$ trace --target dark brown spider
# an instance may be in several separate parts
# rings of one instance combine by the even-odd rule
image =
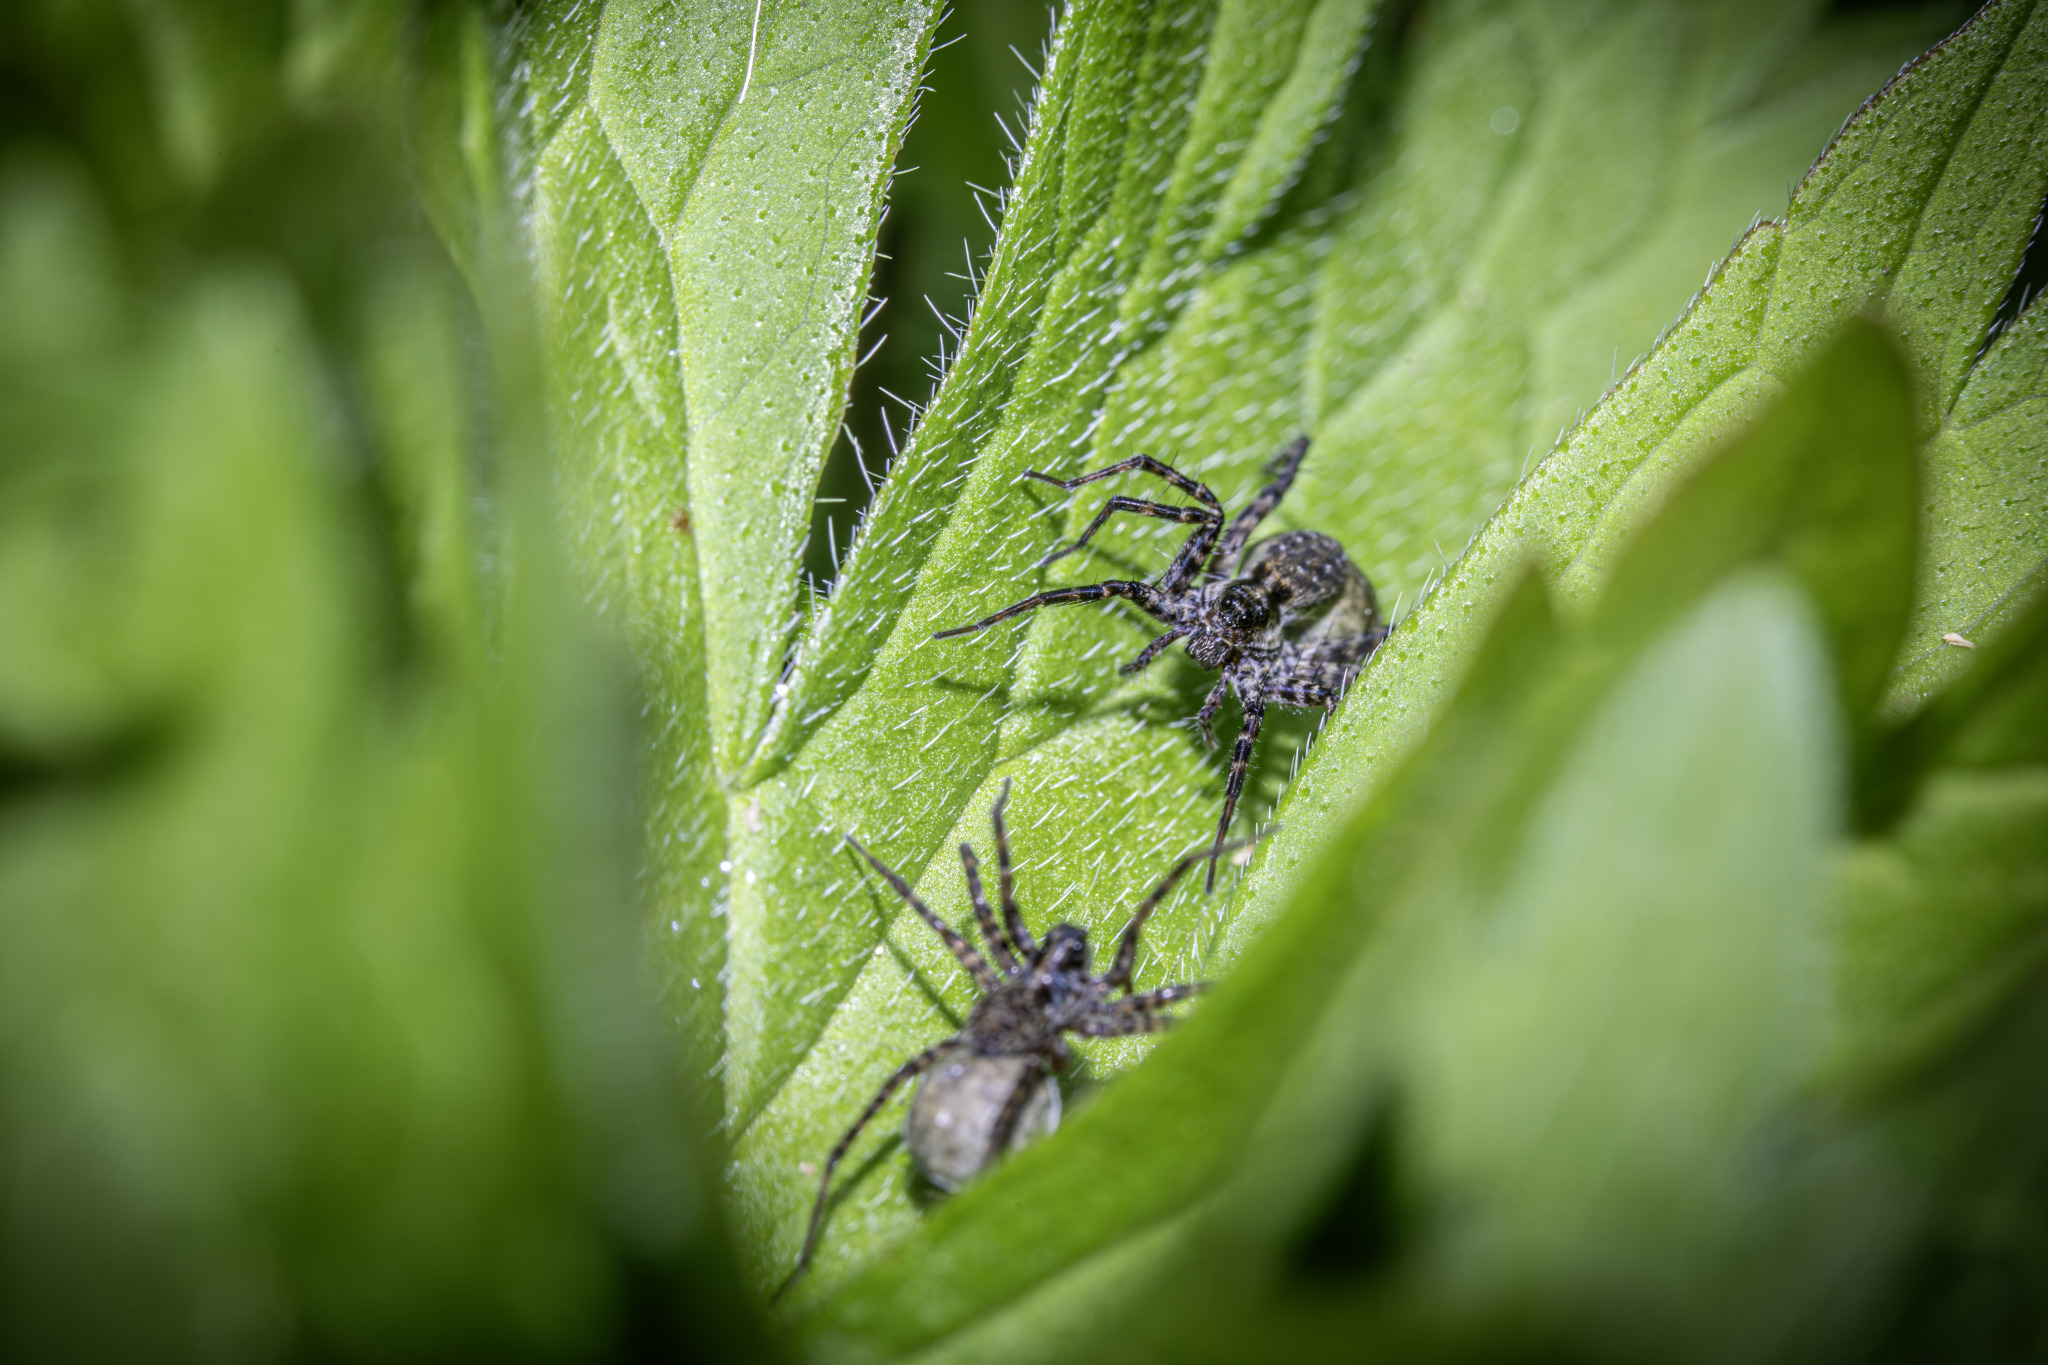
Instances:
[[[1124,495],[1113,496],[1073,544],[1047,553],[1035,567],[1042,567],[1086,545],[1112,514],[1121,511],[1196,525],[1157,584],[1117,580],[1043,591],[974,623],[936,633],[939,640],[975,632],[1042,606],[1123,597],[1170,627],[1119,670],[1128,675],[1144,668],[1179,639],[1194,662],[1222,674],[1195,717],[1206,744],[1215,745],[1211,723],[1228,691],[1238,695],[1244,717],[1228,773],[1224,804],[1210,857],[1207,886],[1214,891],[1215,865],[1243,790],[1250,758],[1269,703],[1331,708],[1388,631],[1379,624],[1374,589],[1333,537],[1314,531],[1291,531],[1260,542],[1244,555],[1248,539],[1261,520],[1278,506],[1296,476],[1310,443],[1304,435],[1282,451],[1269,468],[1275,479],[1225,526],[1222,504],[1210,489],[1151,456],[1140,455],[1066,481],[1029,469],[1024,475],[1068,490],[1133,469],[1155,475],[1197,499],[1202,506],[1175,506]]]
[[[1069,923],[1055,924],[1041,944],[1032,938],[1015,901],[1011,858],[1003,816],[1010,789],[1006,781],[991,810],[1003,922],[1000,926],[984,892],[977,858],[970,844],[959,845],[968,891],[987,956],[933,913],[902,878],[849,835],[846,840],[941,938],[974,979],[982,994],[959,1033],[917,1054],[890,1076],[828,1155],[797,1265],[775,1295],[778,1299],[804,1273],[817,1246],[834,1171],[864,1128],[903,1084],[924,1074],[906,1124],[905,1141],[921,1173],[942,1188],[955,1189],[1003,1153],[1058,1125],[1058,1089],[1050,1074],[1065,1069],[1070,1055],[1063,1033],[1109,1038],[1154,1031],[1174,1022],[1161,1008],[1207,989],[1207,983],[1174,984],[1133,995],[1130,982],[1141,928],[1185,871],[1210,855],[1199,851],[1182,857],[1133,912],[1108,972],[1092,977],[1086,930]]]

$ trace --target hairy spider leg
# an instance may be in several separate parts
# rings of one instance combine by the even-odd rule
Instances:
[[[944,1047],[954,1040],[949,1039],[924,1050],[904,1064],[886,1080],[860,1115],[831,1151],[823,1171],[804,1242],[795,1267],[769,1301],[774,1302],[790,1289],[806,1270],[814,1253],[821,1230],[832,1178],[837,1166],[862,1131],[901,1086],[930,1067]]]
[[[865,858],[888,882],[895,891],[942,939],[953,954],[971,974],[984,992],[993,992],[1002,984],[1002,980],[977,950],[920,900],[902,877],[882,862],[850,835],[844,835],[845,841]]]
[[[990,1153],[1001,1153],[1007,1150],[1017,1124],[1035,1086],[1041,1082],[1043,1071],[1035,1071],[1021,1078],[1006,1099],[990,1131]]]
[[[1215,716],[1220,709],[1229,691],[1229,677],[1227,672],[1213,687],[1196,716],[1196,723],[1206,745],[1213,749],[1216,743],[1212,724]]]
[[[1309,446],[1309,437],[1302,436],[1285,448],[1268,466],[1275,480],[1263,490],[1234,518],[1219,537],[1206,577],[1212,581],[1233,577],[1249,538],[1260,522],[1277,507],[1291,487]]]
[[[1101,983],[1112,988],[1120,986],[1128,992],[1140,933],[1146,921],[1186,872],[1200,862],[1257,842],[1261,835],[1234,841],[1224,849],[1191,852],[1178,860],[1133,912],[1132,917],[1123,932],[1110,970],[1098,979]]]
[[[1130,457],[1106,467],[1065,480],[1034,470],[1024,470],[1022,475],[1072,491],[1090,483],[1132,470],[1136,470],[1154,475],[1203,502],[1220,514],[1223,508],[1216,495],[1204,484],[1182,473],[1155,457],[1142,454]]]
[[[1112,597],[1122,597],[1132,601],[1155,618],[1165,620],[1165,594],[1150,584],[1119,580],[1110,580],[1095,584],[1048,590],[1013,604],[980,621],[934,633],[933,639],[943,639],[969,634],[1043,606],[1103,600]]]
[[[1180,472],[1164,462],[1148,455],[1139,455],[1067,481],[1035,471],[1024,471],[1025,475],[1071,491],[1087,483],[1135,469],[1158,477],[1203,503],[1213,516],[1186,516],[1175,518],[1199,523],[1160,579],[1159,587],[1170,593],[1184,589],[1207,559],[1222,524],[1223,510],[1220,500],[1206,485]],[[1079,548],[1113,509],[1106,509],[1073,548]],[[1039,562],[1043,564],[1069,551],[1060,551]],[[1131,504],[1141,500],[1127,499]]]
[[[1316,681],[1268,684],[1267,695],[1270,700],[1290,706],[1334,708],[1341,699],[1341,691]]]
[[[1206,508],[1170,505],[1120,494],[1112,496],[1076,541],[1069,545],[1053,549],[1036,561],[1033,567],[1042,568],[1084,547],[1114,513],[1126,511],[1153,518],[1184,523],[1198,523],[1206,527],[1220,526],[1221,513]]]
[[[1264,718],[1266,705],[1264,680],[1256,680],[1251,687],[1241,687],[1239,693],[1243,716],[1227,778],[1224,804],[1209,862],[1205,891],[1213,893],[1217,862],[1224,850],[1225,838],[1244,787],[1250,758]]]
[[[1006,777],[991,811],[991,823],[997,851],[998,886],[1004,921],[1019,959],[1028,961],[1036,956],[1037,946],[1023,919],[1015,898],[1013,867],[1004,815],[1010,792],[1011,781]]]
[[[1339,690],[1357,673],[1358,666],[1371,656],[1391,632],[1389,627],[1377,626],[1354,637],[1301,647],[1292,658],[1282,660],[1287,674],[1293,681],[1312,680],[1327,688]]]
[[[1119,674],[1127,676],[1141,671],[1176,641],[1188,633],[1186,628],[1177,626],[1149,642],[1133,660],[1119,667]]]
[[[970,844],[963,842],[959,847],[969,896],[980,932],[995,965],[1006,977],[1015,977],[1020,968],[998,926],[994,912],[986,897],[980,875],[980,866],[976,855]]]
[[[1206,992],[1211,987],[1205,982],[1177,984],[1103,1003],[1072,1026],[1072,1031],[1089,1037],[1114,1037],[1158,1031],[1175,1025],[1174,1017],[1154,1012],[1173,1002]]]

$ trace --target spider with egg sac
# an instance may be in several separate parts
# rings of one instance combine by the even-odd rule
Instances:
[[[976,622],[936,633],[937,640],[976,632],[1043,606],[1124,598],[1169,627],[1119,671],[1127,675],[1140,671],[1178,640],[1194,663],[1222,673],[1195,717],[1206,744],[1215,746],[1211,723],[1228,692],[1235,692],[1244,715],[1226,778],[1224,803],[1210,856],[1206,887],[1213,892],[1216,864],[1244,787],[1248,765],[1269,704],[1331,708],[1389,630],[1380,624],[1373,586],[1334,538],[1316,531],[1288,531],[1245,549],[1255,527],[1285,498],[1309,447],[1306,435],[1284,449],[1269,468],[1274,480],[1226,525],[1222,503],[1208,487],[1150,456],[1139,455],[1065,481],[1031,469],[1023,475],[1068,491],[1128,471],[1149,472],[1198,500],[1199,506],[1177,506],[1119,494],[1112,497],[1075,542],[1047,553],[1034,567],[1042,567],[1083,547],[1117,511],[1191,524],[1195,527],[1157,583],[1116,580],[1042,591]]]
[[[985,895],[978,859],[969,843],[958,847],[983,948],[978,948],[936,915],[899,875],[848,834],[846,841],[937,934],[977,983],[981,994],[961,1031],[913,1056],[888,1078],[827,1157],[796,1266],[775,1295],[779,1299],[807,1269],[819,1240],[834,1172],[862,1131],[903,1084],[922,1076],[905,1125],[905,1142],[920,1173],[949,1192],[966,1183],[1002,1154],[1058,1127],[1060,1094],[1052,1073],[1065,1069],[1071,1056],[1064,1036],[1115,1037],[1157,1031],[1173,1022],[1163,1007],[1204,991],[1208,983],[1182,983],[1133,994],[1131,981],[1141,927],[1182,876],[1211,853],[1202,850],[1182,857],[1132,913],[1107,972],[1092,976],[1087,931],[1070,923],[1055,924],[1040,943],[1027,928],[1017,905],[1004,812],[1010,792],[1007,780],[991,809],[1002,923]]]

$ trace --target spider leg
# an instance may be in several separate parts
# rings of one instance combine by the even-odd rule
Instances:
[[[1282,655],[1269,675],[1268,695],[1289,705],[1332,705],[1359,673],[1361,666],[1390,632],[1381,626],[1357,635],[1288,649]]]
[[[996,1157],[1007,1150],[1016,1126],[1032,1094],[1034,1087],[1043,1081],[1043,1069],[1032,1071],[1021,1078],[1005,1101],[990,1131],[989,1153]]]
[[[1298,647],[1288,665],[1289,673],[1314,672],[1325,680],[1336,675],[1336,671],[1360,664],[1370,656],[1390,633],[1390,627],[1376,626],[1355,636],[1341,637]]]
[[[1185,855],[1176,863],[1138,906],[1122,934],[1112,967],[1098,980],[1110,988],[1120,986],[1128,991],[1140,933],[1146,921],[1178,881],[1190,868],[1206,859],[1212,861],[1226,852],[1254,844],[1264,835],[1259,835],[1233,841],[1214,850],[1198,850]]]
[[[1001,984],[1001,979],[977,950],[926,906],[901,876],[882,862],[850,835],[844,835],[845,842],[862,855],[888,882],[895,891],[941,938],[952,953],[970,973],[984,993],[994,992]]]
[[[1209,578],[1229,578],[1235,574],[1239,560],[1250,536],[1260,522],[1277,507],[1291,487],[1309,446],[1309,438],[1304,435],[1282,450],[1268,466],[1275,479],[1233,518],[1217,542],[1214,556],[1209,568]]]
[[[971,845],[963,842],[959,847],[968,891],[982,939],[988,948],[995,967],[1006,976],[1014,976],[1020,968],[997,924],[993,910],[986,897],[980,875],[980,865]]]
[[[1265,713],[1265,684],[1261,678],[1252,687],[1239,689],[1244,717],[1234,749],[1226,783],[1225,800],[1209,862],[1205,891],[1213,894],[1216,864],[1223,852],[1225,839],[1245,784],[1250,759]]]
[[[1037,946],[1022,917],[1015,898],[1013,868],[1004,815],[1010,790],[1010,782],[1007,777],[990,813],[997,854],[999,896],[1006,928],[1019,959],[1028,960],[1037,954]]]
[[[1196,722],[1206,746],[1213,749],[1216,744],[1212,722],[1228,693],[1229,684],[1227,676],[1219,679],[1205,700],[1196,717]]]
[[[1165,594],[1150,584],[1119,580],[1109,580],[1101,583],[1048,590],[1013,604],[980,621],[934,633],[933,639],[943,639],[969,634],[1043,606],[1069,603],[1098,601],[1111,597],[1122,597],[1132,601],[1149,614],[1164,620]]]
[[[1222,503],[1207,486],[1153,457],[1140,454],[1068,480],[1062,480],[1035,470],[1024,470],[1023,475],[1061,488],[1066,491],[1073,491],[1087,484],[1131,470],[1136,470],[1154,475],[1202,502],[1221,515]]]
[[[1168,1004],[1206,992],[1211,983],[1198,982],[1172,985],[1105,1003],[1073,1025],[1073,1032],[1092,1037],[1113,1037],[1152,1032],[1171,1027],[1177,1022],[1174,1017],[1156,1012]]]
[[[1199,524],[1213,531],[1221,523],[1221,513],[1213,509],[1170,505],[1123,495],[1115,495],[1109,500],[1076,541],[1069,545],[1051,550],[1035,563],[1034,567],[1042,568],[1084,547],[1115,512],[1125,511],[1164,520]]]
[[[1197,528],[1177,554],[1160,581],[1160,587],[1168,593],[1178,592],[1186,586],[1207,559],[1222,525],[1223,507],[1216,495],[1205,485],[1150,456],[1139,455],[1069,480],[1061,480],[1036,471],[1024,471],[1025,475],[1071,491],[1087,483],[1130,470],[1136,470],[1154,475],[1200,501],[1213,515],[1181,518],[1199,522]]]
[[[1212,548],[1221,529],[1220,512],[1216,517],[1199,525],[1177,553],[1158,582],[1161,590],[1172,595],[1182,593],[1193,580],[1203,565],[1211,556]]]
[[[803,1245],[791,1274],[775,1292],[770,1302],[778,1300],[794,1285],[808,1267],[818,1242],[834,1171],[860,1133],[902,1085],[929,1067],[943,1048],[953,1040],[949,1039],[922,1052],[905,1063],[885,1081],[861,1114],[833,1148],[824,1167]]]
[[[1134,659],[1119,667],[1119,674],[1127,676],[1141,671],[1176,641],[1187,633],[1185,628],[1177,626],[1148,643]]]
[[[1315,706],[1334,708],[1341,698],[1341,691],[1318,681],[1270,683],[1266,691],[1269,699],[1284,705],[1308,707]]]

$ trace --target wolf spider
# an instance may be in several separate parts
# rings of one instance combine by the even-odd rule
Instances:
[[[1278,506],[1294,480],[1310,443],[1305,435],[1284,449],[1269,467],[1274,480],[1225,526],[1223,506],[1210,488],[1150,456],[1139,455],[1065,481],[1031,469],[1023,475],[1069,491],[1132,469],[1155,475],[1198,500],[1200,506],[1177,506],[1124,495],[1113,496],[1073,544],[1050,551],[1033,567],[1042,567],[1082,547],[1119,510],[1195,526],[1157,583],[1117,580],[1045,590],[976,622],[936,633],[938,640],[973,633],[1042,606],[1123,597],[1169,627],[1119,670],[1127,676],[1144,668],[1177,640],[1202,668],[1222,671],[1195,718],[1206,744],[1215,747],[1212,721],[1228,692],[1236,692],[1244,715],[1227,776],[1224,804],[1210,856],[1206,888],[1214,891],[1215,867],[1244,787],[1249,761],[1269,703],[1331,708],[1389,630],[1379,624],[1374,589],[1333,537],[1314,531],[1289,531],[1244,550],[1260,521]]]
[[[1131,981],[1141,927],[1180,878],[1209,854],[1200,851],[1183,856],[1133,911],[1108,972],[1092,976],[1086,930],[1070,923],[1054,924],[1041,944],[1032,937],[1017,906],[1004,813],[1011,787],[1006,780],[991,810],[1002,918],[1000,926],[984,892],[979,863],[970,844],[958,846],[984,952],[939,918],[899,875],[848,834],[844,840],[884,878],[899,897],[933,929],[974,979],[982,993],[961,1031],[912,1057],[887,1079],[827,1157],[796,1266],[775,1295],[779,1299],[807,1269],[818,1242],[834,1172],[856,1139],[902,1084],[923,1075],[906,1123],[905,1141],[921,1174],[943,1189],[956,1189],[1006,1152],[1058,1126],[1058,1087],[1051,1074],[1065,1069],[1071,1056],[1063,1034],[1111,1038],[1156,1031],[1174,1022],[1161,1008],[1204,991],[1208,983],[1173,984],[1133,995]]]

